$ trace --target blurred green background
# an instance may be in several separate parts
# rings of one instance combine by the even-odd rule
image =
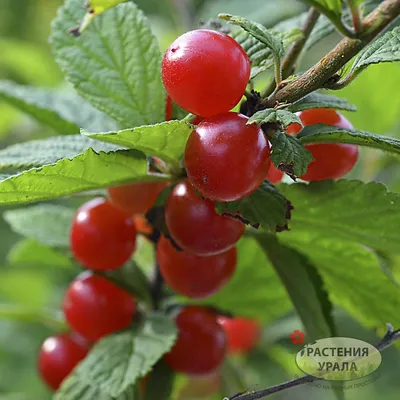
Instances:
[[[34,322],[25,320],[32,315],[39,318],[41,308],[59,310],[64,289],[78,272],[66,262],[64,266],[52,267],[51,260],[38,251],[37,259],[25,260],[18,256],[21,246],[34,245],[11,231],[4,221],[0,219],[0,304],[24,305],[31,315],[21,315],[17,318],[7,314],[0,305],[0,400],[12,399],[43,400],[52,396],[37,376],[35,367],[37,351],[43,339],[55,330],[39,321]],[[45,87],[53,87],[64,85],[60,71],[52,59],[47,41],[50,30],[50,23],[62,1],[58,0],[0,0],[0,79],[8,79],[23,84]],[[306,8],[300,1],[290,0],[138,0],[137,3],[149,17],[154,31],[160,40],[160,45],[163,50],[180,34],[199,25],[200,20],[206,21],[221,12],[242,15],[262,23],[269,27],[284,19],[298,14]],[[223,393],[231,395],[246,385],[258,384],[260,389],[294,377],[299,372],[296,367],[294,354],[300,349],[290,344],[289,335],[294,330],[302,327],[296,316],[288,315],[285,319],[265,328],[264,338],[260,346],[246,358],[230,360],[224,368]],[[400,84],[400,66],[395,64],[386,64],[372,67],[349,87],[337,94],[346,98],[358,106],[358,112],[346,115],[358,129],[400,137],[400,98],[398,89]],[[362,389],[347,390],[345,395],[349,399],[374,400],[380,398],[394,400],[400,398],[400,381],[395,373],[400,370],[400,356],[394,348],[384,353],[383,363],[376,381]],[[363,150],[361,160],[349,177],[367,181],[374,180],[383,182],[393,191],[400,191],[400,171],[398,158],[370,150]],[[0,102],[0,148],[24,140],[55,134],[6,104]],[[338,309],[336,313],[341,335],[360,338],[372,342],[377,341],[374,332],[367,331]],[[329,391],[311,387],[304,387],[272,396],[271,399],[334,399]],[[340,39],[336,34],[322,41],[303,57],[301,69],[305,69],[322,56]],[[189,392],[181,390],[180,399],[192,398]],[[267,82],[266,77],[262,77],[258,84]],[[72,200],[75,205],[82,200]]]

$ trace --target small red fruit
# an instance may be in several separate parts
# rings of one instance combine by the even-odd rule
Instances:
[[[126,213],[131,216],[135,214],[144,214],[151,208],[161,191],[169,185],[165,182],[144,182],[142,183],[138,183],[114,187],[108,189],[109,198],[111,203]]]
[[[185,250],[194,254],[204,256],[214,255],[226,251],[234,246],[244,232],[245,226],[242,222],[229,217],[219,215],[216,213],[214,203],[209,200],[201,198],[187,180],[185,180],[175,186],[166,203],[165,216],[166,224],[170,234],[177,244]]]
[[[173,105],[171,97],[167,95],[166,98],[166,102],[165,119],[166,121],[170,121],[172,119],[173,109]]]
[[[246,125],[248,117],[235,113],[226,113],[205,119],[193,130],[187,142],[184,156],[185,166],[189,180],[202,195],[214,201],[225,202],[237,200],[247,196],[256,190],[266,178],[270,167],[270,146],[262,130],[256,125]]]
[[[230,111],[240,100],[244,92],[250,77],[250,60],[243,48],[233,39],[229,36],[215,31],[200,29],[188,32],[182,35],[173,42],[164,55],[162,63],[162,77],[165,88],[169,96],[180,106],[187,111],[199,116],[206,117]]]
[[[176,323],[179,331],[179,335],[177,340],[170,352],[165,355],[165,359],[168,365],[175,371],[193,375],[202,375],[210,373],[218,368],[222,363],[224,359],[226,351],[226,339],[224,331],[222,327],[217,321],[215,314],[203,308],[195,306],[187,306],[180,311],[176,318]]]
[[[330,179],[337,179],[343,177],[353,168],[357,161],[359,152],[358,146],[349,144],[325,143],[319,143],[317,144],[310,144],[305,146],[313,155],[314,161],[309,164],[307,172],[300,178],[307,181],[316,181]],[[325,109],[321,108],[302,111],[298,114],[304,126],[317,124],[320,123],[353,130],[352,124],[342,115],[331,109]],[[300,131],[302,127],[296,123],[288,127],[287,133],[297,135]]]
[[[70,285],[65,295],[63,303],[63,309],[68,323],[74,331],[91,341],[96,341],[105,336],[128,327],[131,322],[136,309],[134,298],[128,293],[105,278],[94,274],[90,272],[86,272],[79,275]]]
[[[218,318],[218,322],[222,325],[227,337],[228,353],[240,353],[247,352],[255,346],[259,340],[261,333],[261,328],[257,321],[249,319],[236,317],[234,318],[224,317],[222,316]]]
[[[217,255],[204,257],[195,255],[184,251],[177,251],[166,237],[162,237],[157,245],[157,259],[159,263],[161,273],[167,285],[179,294],[192,298],[205,298],[210,296],[222,288],[230,280],[234,273],[236,268],[237,256],[236,248],[232,248],[225,252]]]
[[[136,230],[132,218],[103,198],[97,198],[86,203],[79,208],[73,220],[70,238],[71,250],[76,259],[87,268],[95,270],[112,270],[120,267],[129,260],[135,249],[136,243]]]
[[[280,170],[272,165],[271,165],[270,169],[268,173],[267,178],[272,184],[280,183],[284,175],[284,172]]]
[[[48,337],[43,343],[40,349],[38,357],[38,369],[39,373],[48,386],[55,391],[58,389],[62,382],[72,371],[79,362],[85,358],[90,348],[89,343],[77,335],[71,334],[62,334],[54,336]]]

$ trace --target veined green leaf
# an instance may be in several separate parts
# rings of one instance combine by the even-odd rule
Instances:
[[[74,37],[67,31],[83,18],[85,11],[80,0],[66,0],[65,4],[59,11],[52,25],[51,43],[55,58],[68,80],[72,82],[79,94],[95,106],[119,122],[122,128],[144,125],[159,122],[164,119],[165,103],[165,94],[160,75],[161,55],[157,42],[149,28],[146,18],[133,2],[120,4],[95,18],[80,37]]]
[[[128,1],[126,0],[88,0],[87,3],[87,7],[91,10],[92,10],[94,14],[98,15],[102,13],[110,8],[114,7],[119,4]]]
[[[319,108],[330,108],[349,111],[355,111],[358,109],[346,100],[341,98],[330,95],[314,92],[304,97],[298,101],[290,105],[288,108],[291,112],[297,112],[310,109]]]
[[[20,173],[0,182],[0,205],[21,204],[57,198],[85,191],[143,181],[153,181],[167,179],[164,177],[147,174],[147,160],[143,154],[133,150],[122,150],[110,153],[98,153],[90,149],[71,159],[63,159],[52,165],[48,165],[41,168],[33,169]]]
[[[187,139],[193,129],[193,126],[183,121],[171,121],[153,125],[142,126],[135,128],[114,132],[94,133],[82,131],[82,134],[90,138],[112,143],[133,149],[139,150],[148,155],[156,156],[168,162],[178,165],[183,155]]]
[[[103,393],[111,398],[120,398],[129,392],[138,379],[145,376],[163,355],[171,349],[177,337],[177,330],[172,320],[167,316],[152,314],[134,331],[127,331],[110,336],[97,343],[85,359],[64,382],[54,398],[62,400],[74,400],[89,399],[88,392],[97,393]]]
[[[342,128],[320,124],[310,125],[305,127],[297,136],[301,143],[305,144],[314,143],[343,143],[354,144],[378,149],[394,153],[400,153],[400,140],[395,138],[371,133],[366,131],[354,130],[354,131]]]

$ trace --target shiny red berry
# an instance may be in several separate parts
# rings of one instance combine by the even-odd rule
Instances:
[[[230,111],[241,99],[248,83],[250,76],[250,60],[243,48],[233,39],[229,36],[215,31],[200,29],[185,33],[174,41],[165,53],[162,63],[162,77],[165,88],[169,96],[180,106],[187,111],[200,116],[206,117]]]
[[[85,272],[77,277],[70,285],[65,295],[63,303],[63,308],[66,319],[71,328],[76,332],[87,339],[93,341],[97,341],[102,337],[126,328],[130,325],[136,308],[134,298],[128,293],[105,278],[94,274],[90,272]]]
[[[247,352],[253,348],[259,341],[261,333],[261,328],[258,322],[250,319],[237,317],[233,318],[225,317],[222,316],[218,318],[218,322],[222,325],[227,337],[228,353],[240,353]]]
[[[177,293],[190,298],[205,298],[210,296],[222,288],[230,280],[236,270],[237,257],[236,247],[225,252],[212,256],[199,256],[183,251],[177,251],[167,238],[162,237],[157,245],[157,258],[161,273],[167,285]]]
[[[248,117],[235,113],[224,113],[204,120],[196,127],[189,137],[186,147],[184,156],[185,166],[189,180],[198,191],[205,197],[214,201],[225,202],[238,200],[254,192],[266,178],[270,167],[270,150],[269,143],[261,129],[256,125],[246,125]]]
[[[43,343],[40,349],[38,357],[38,371],[42,378],[51,389],[56,390],[58,389],[62,382],[72,371],[79,362],[85,358],[90,348],[90,344],[76,334],[61,334],[54,336],[48,337]]]
[[[201,197],[190,184],[186,179],[174,187],[166,203],[165,215],[166,223],[169,232],[176,243],[185,250],[194,254],[206,256],[213,255],[226,251],[234,246],[244,232],[245,226],[243,223],[230,217],[222,216],[216,213],[214,203]]]
[[[103,198],[97,198],[86,203],[79,208],[73,220],[70,238],[71,250],[76,259],[87,268],[95,270],[112,270],[120,267],[129,260],[135,249],[136,241],[136,230],[132,218]]]
[[[192,375],[201,375],[208,374],[217,369],[222,363],[224,359],[226,351],[226,339],[224,331],[222,327],[217,321],[215,314],[203,308],[195,306],[187,306],[180,311],[176,318],[176,323],[179,331],[179,335],[177,340],[170,352],[165,355],[165,359],[171,368],[175,371]]]
[[[271,164],[271,166],[267,176],[267,179],[273,184],[280,183],[284,175],[284,172],[275,167]]]
[[[169,183],[163,182],[144,182],[138,183],[114,187],[108,189],[109,201],[114,205],[129,215],[140,214],[146,213],[153,205],[161,191],[167,187]]]
[[[307,172],[300,178],[307,181],[316,181],[330,179],[337,179],[342,177],[348,173],[355,165],[358,159],[359,151],[358,146],[349,144],[325,143],[320,143],[316,144],[310,144],[305,146],[313,155],[314,161],[309,164]],[[353,130],[352,124],[342,115],[332,109],[325,109],[321,108],[302,111],[298,114],[304,126],[317,124],[320,123]],[[300,132],[301,128],[297,123],[289,126],[287,132],[290,134],[296,134]]]

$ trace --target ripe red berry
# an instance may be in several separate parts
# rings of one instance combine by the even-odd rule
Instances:
[[[170,352],[165,355],[165,359],[169,366],[175,371],[193,375],[202,375],[210,373],[218,368],[222,363],[224,359],[226,351],[226,339],[224,331],[221,325],[217,321],[217,317],[211,312],[198,306],[187,306],[181,310],[176,319],[176,323],[179,331],[179,335],[177,340]]]
[[[165,118],[166,121],[170,121],[172,118],[173,110],[173,106],[171,97],[167,95],[166,100]]]
[[[200,116],[206,117],[230,111],[240,100],[244,92],[250,77],[250,61],[245,51],[235,40],[224,34],[214,31],[201,29],[187,32],[175,40],[165,53],[162,64],[162,79],[168,95],[180,106],[187,111]]]
[[[267,179],[273,184],[275,184],[281,182],[282,178],[283,178],[284,172],[275,167],[271,164],[271,166],[267,176]]]
[[[240,353],[247,352],[255,346],[260,338],[261,330],[260,326],[257,321],[249,319],[236,317],[234,318],[224,317],[222,316],[218,318],[218,322],[222,325],[227,337],[228,353]]]
[[[97,198],[86,203],[79,208],[74,218],[70,237],[71,249],[74,256],[83,266],[95,270],[110,270],[115,269],[121,266],[129,260],[135,248],[136,242],[136,230],[132,218],[106,200],[101,198]]]
[[[151,208],[161,191],[169,185],[165,182],[144,182],[140,183],[131,184],[109,188],[108,191],[109,199],[112,204],[131,216],[135,214],[144,214]]]
[[[166,203],[165,216],[167,228],[172,237],[178,245],[187,251],[197,255],[208,256],[217,254],[226,251],[234,246],[244,232],[245,226],[242,222],[229,217],[219,215],[216,213],[214,203],[209,200],[201,198],[187,180],[184,181],[175,186]]]
[[[246,125],[248,117],[235,113],[225,113],[203,120],[194,130],[189,137],[186,147],[184,157],[185,165],[189,180],[198,191],[205,197],[215,201],[225,202],[238,200],[250,194],[257,189],[266,178],[270,167],[270,150],[269,143],[261,129],[256,125]]]
[[[157,259],[159,263],[161,273],[167,285],[179,294],[192,298],[205,298],[210,296],[223,287],[230,280],[234,273],[236,268],[237,256],[236,248],[232,248],[225,252],[217,255],[204,257],[195,255],[184,251],[177,251],[167,238],[162,237],[157,245]]]
[[[337,179],[342,177],[348,173],[354,166],[358,159],[359,150],[357,146],[349,144],[326,143],[305,145],[305,147],[313,154],[314,161],[309,164],[307,172],[300,178],[307,181],[316,181],[328,179]],[[316,124],[320,123],[348,129],[354,129],[351,123],[342,115],[331,109],[313,109],[303,111],[298,114],[304,126]],[[287,132],[291,134],[296,134],[300,132],[301,128],[297,123],[289,126]]]
[[[77,335],[71,334],[62,334],[54,336],[48,337],[43,343],[40,349],[38,357],[38,371],[42,378],[51,389],[56,390],[58,389],[62,382],[72,371],[79,362],[85,358],[90,348],[89,343]]]
[[[123,329],[127,328],[131,322],[136,309],[134,298],[128,293],[105,278],[94,274],[90,272],[85,272],[78,276],[70,285],[65,295],[63,303],[63,308],[66,319],[73,330],[89,340],[96,341],[102,337]]]

